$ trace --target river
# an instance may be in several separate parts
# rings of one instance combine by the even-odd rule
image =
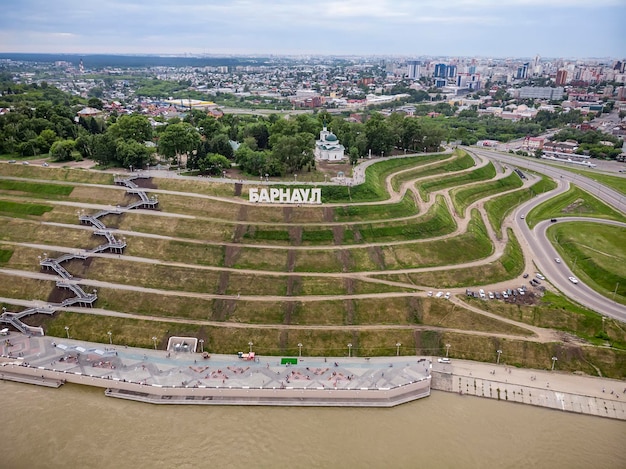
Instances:
[[[626,460],[626,423],[618,421],[435,391],[427,398],[389,409],[355,408],[315,408],[152,405],[104,397],[103,390],[69,384],[52,389],[1,381],[2,402],[0,433],[3,449],[0,461],[1,468],[191,468],[200,467],[233,468],[309,468],[313,467],[404,468],[483,468],[487,467],[512,468],[542,467],[559,468],[623,468]]]

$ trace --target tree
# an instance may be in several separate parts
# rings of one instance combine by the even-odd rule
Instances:
[[[101,110],[103,109],[103,104],[101,100],[97,97],[93,97],[88,100],[87,106],[93,108]]]
[[[384,153],[389,154],[393,147],[394,137],[382,114],[375,112],[365,124],[365,132],[369,149],[371,149],[373,153],[380,155]]]
[[[306,166],[311,166],[314,162],[314,144],[315,140],[313,135],[308,133],[300,133],[293,136],[284,136],[277,141],[273,146],[272,151],[273,156],[284,165],[285,171],[293,173],[300,170]]]
[[[198,167],[201,172],[216,175],[221,175],[223,171],[231,167],[231,162],[227,158],[222,155],[213,153],[210,153],[198,160]]]
[[[124,115],[118,118],[116,122],[107,128],[107,133],[110,133],[115,139],[120,138],[127,140],[132,140],[143,143],[152,139],[152,127],[147,117],[137,114],[130,115]]]
[[[58,140],[51,145],[50,151],[50,155],[54,161],[60,162],[63,161],[68,161],[72,160],[72,153],[75,148],[75,140]]]
[[[116,143],[116,160],[121,163],[125,167],[129,167],[142,168],[147,164],[152,154],[152,150],[145,146],[145,144],[132,140],[128,140],[118,139]]]
[[[189,153],[198,148],[201,140],[200,135],[194,127],[187,123],[176,123],[174,124],[169,124],[162,132],[159,137],[158,149],[161,154],[166,157],[172,159],[176,159],[180,166],[180,155]]]

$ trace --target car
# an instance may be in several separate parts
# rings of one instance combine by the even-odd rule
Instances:
[[[571,282],[575,284],[577,284],[579,281],[575,277],[571,276],[569,277],[568,277]]]
[[[437,297],[435,298],[441,298],[443,296],[443,292],[439,291],[435,296]]]
[[[524,273],[523,278],[528,278],[529,276],[529,274],[528,273]]]
[[[541,280],[545,280],[545,278],[542,274],[538,273],[536,273],[536,278],[540,279]]]
[[[489,299],[494,299],[494,294],[492,292],[488,292],[488,295]]]
[[[24,165],[28,165],[31,164],[27,161],[23,161],[22,164]]]
[[[499,292],[495,292],[494,294],[496,299],[499,299],[497,300],[501,299],[501,294]]]
[[[45,162],[41,165],[44,167],[48,167],[49,165],[49,163]]]
[[[554,259],[556,263],[560,264],[561,262],[560,257],[559,259],[558,257]]]
[[[431,291],[429,291],[427,295],[428,297],[432,297],[433,296],[433,292]]]
[[[525,215],[523,213],[520,217],[520,219],[525,219]]]
[[[16,160],[9,160],[8,163],[12,164],[16,163]]]
[[[480,289],[479,292],[481,298],[485,298],[485,293],[483,289]]]
[[[447,300],[450,298],[450,292],[448,292],[446,293],[444,298]]]
[[[552,218],[550,221],[552,222],[550,223],[554,223],[558,221],[557,220],[556,218]]]
[[[502,295],[504,299],[508,299],[509,296],[507,292],[505,290],[504,292],[503,290]]]
[[[440,363],[449,364],[451,363],[451,360],[449,358],[445,357],[441,358],[438,358],[438,362]]]

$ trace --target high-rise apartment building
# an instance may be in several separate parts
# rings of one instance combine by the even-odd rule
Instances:
[[[421,62],[419,61],[408,61],[407,64],[407,74],[409,79],[418,80],[421,76]]]
[[[562,69],[557,71],[556,78],[556,85],[558,86],[562,86],[566,84],[567,76],[567,70]]]
[[[444,78],[446,77],[446,73],[447,65],[442,63],[440,63],[435,65],[434,74],[432,75],[436,78]]]

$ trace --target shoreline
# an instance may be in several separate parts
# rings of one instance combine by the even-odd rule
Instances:
[[[36,337],[13,333],[0,342],[0,380],[58,388],[66,382],[102,388],[106,396],[157,404],[182,404],[359,407],[391,407],[429,396],[431,389],[466,396],[474,396],[626,421],[626,381],[553,371],[516,368],[507,365],[451,359],[450,363],[440,363],[432,357],[401,356],[391,357],[294,357],[287,359],[276,356],[257,356],[252,360],[246,360],[234,355],[214,355],[204,359],[202,354],[186,352],[180,353],[101,344],[45,336]]]

